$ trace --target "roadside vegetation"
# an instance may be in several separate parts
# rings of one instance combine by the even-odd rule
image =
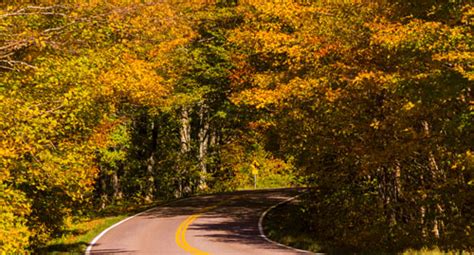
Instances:
[[[410,255],[437,255],[446,254],[444,255],[464,254],[464,251],[457,251],[441,250],[436,247],[424,247],[416,249],[408,249],[402,252],[398,251],[373,251],[369,249],[359,250],[352,248],[333,246],[333,241],[329,240],[324,240],[321,233],[327,231],[323,226],[314,228],[308,221],[311,216],[310,212],[304,204],[304,200],[309,198],[304,196],[301,198],[281,205],[271,210],[264,219],[263,224],[265,235],[272,240],[290,247],[298,249],[305,250],[317,253],[322,253],[330,255],[335,254],[356,254],[369,255],[376,254],[393,255],[397,254]]]
[[[98,211],[91,210],[83,215],[79,215],[69,218],[69,221],[65,223],[64,229],[46,243],[40,247],[37,248],[36,252],[43,254],[83,254],[93,239],[103,231],[114,224],[126,218],[153,207],[158,206],[166,202],[155,202],[144,204],[140,204],[128,202],[110,205],[103,209]]]
[[[114,224],[127,217],[128,216],[124,214],[116,216],[105,216],[94,218],[85,218],[85,217],[73,219],[71,223],[67,224],[65,227],[66,230],[59,236],[53,238],[43,246],[37,249],[38,253],[45,254],[83,254],[87,248],[88,244],[98,235],[103,231]]]
[[[0,3],[0,253],[35,253],[68,231],[75,231],[73,225],[115,206],[153,203],[197,194],[253,187],[256,173],[258,187],[302,185],[315,188],[303,202],[309,228],[327,228],[319,237],[328,242],[328,247],[341,247],[355,251],[400,252],[430,247],[453,251],[474,249],[474,157],[473,36],[474,8],[468,0],[437,1],[380,0],[372,1],[347,0],[211,1],[44,1],[9,1]]]

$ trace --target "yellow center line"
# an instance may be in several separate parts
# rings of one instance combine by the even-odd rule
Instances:
[[[201,210],[196,214],[194,214],[185,219],[179,226],[175,234],[175,240],[178,246],[188,252],[192,255],[211,255],[210,253],[200,250],[199,249],[192,246],[187,242],[186,237],[186,232],[189,226],[198,218],[204,213],[216,208],[221,205],[232,200],[239,198],[241,196],[235,196],[227,200],[225,200],[215,205],[207,207]]]

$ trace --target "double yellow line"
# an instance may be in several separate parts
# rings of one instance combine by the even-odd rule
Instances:
[[[201,210],[196,214],[194,214],[190,216],[180,224],[176,232],[175,236],[175,240],[178,246],[188,252],[192,255],[210,255],[210,253],[200,250],[199,249],[192,246],[187,242],[186,237],[186,232],[189,226],[198,218],[204,213],[214,209],[223,204],[238,198],[241,196],[235,196],[227,200],[223,201],[215,205],[207,207]]]

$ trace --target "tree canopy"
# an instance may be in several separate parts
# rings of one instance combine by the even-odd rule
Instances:
[[[99,209],[120,201],[150,201],[160,198],[181,197],[196,193],[235,189],[250,184],[253,161],[270,183],[313,186],[311,198],[306,203],[311,228],[325,228],[315,234],[328,245],[352,251],[376,250],[382,252],[436,246],[446,250],[473,250],[474,163],[473,38],[474,6],[467,0],[435,1],[381,0],[377,1],[297,0],[265,1],[44,1],[0,3],[0,250],[9,253],[31,252],[62,231],[70,216],[83,214],[85,208]]]

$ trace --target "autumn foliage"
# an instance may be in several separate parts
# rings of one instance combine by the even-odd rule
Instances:
[[[113,1],[42,2],[38,4],[0,3],[0,252],[15,253],[31,252],[64,231],[69,218],[127,200],[139,202],[249,186],[251,163],[257,162],[268,183],[303,184],[314,188],[310,199],[305,202],[310,227],[328,252],[384,252],[435,246],[445,250],[472,250],[474,246],[473,231],[474,192],[473,37],[474,8],[469,1],[407,1],[403,0],[353,1],[320,0],[236,1]]]

